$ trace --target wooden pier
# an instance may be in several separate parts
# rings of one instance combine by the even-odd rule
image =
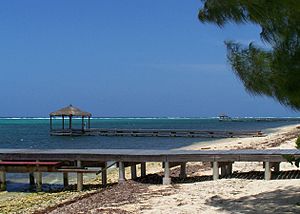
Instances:
[[[211,162],[213,177],[214,180],[219,179],[220,174],[219,169],[221,169],[221,176],[232,174],[233,163],[237,161],[260,162],[264,162],[265,174],[265,180],[271,180],[271,168],[274,168],[274,171],[279,171],[280,162],[287,162],[285,155],[292,155],[296,158],[300,158],[300,150],[295,149],[285,150],[199,150],[195,151],[189,150],[134,150],[118,149],[112,150],[90,149],[80,149],[76,150],[72,149],[44,150],[14,149],[0,149],[0,179],[0,190],[6,190],[6,173],[17,172],[29,173],[29,177],[30,183],[34,183],[36,176],[36,183],[38,191],[42,190],[42,172],[59,172],[63,173],[64,185],[68,185],[68,173],[73,172],[77,173],[77,190],[80,191],[83,189],[83,173],[97,173],[101,172],[102,178],[102,184],[106,186],[108,162],[118,163],[117,166],[119,169],[119,183],[123,183],[126,179],[125,174],[125,167],[131,167],[131,178],[136,178],[136,165],[141,164],[141,176],[146,176],[146,162],[162,162],[164,167],[164,173],[163,184],[171,184],[170,169],[175,166],[180,166],[181,170],[180,177],[186,177],[186,162]],[[88,168],[97,166],[102,169],[97,172]]]
[[[53,129],[49,131],[52,136],[119,136],[142,137],[177,137],[200,138],[221,138],[254,137],[261,137],[266,135],[260,131],[233,131],[211,130],[206,130],[184,129],[101,129],[94,128],[90,129]]]
[[[174,137],[209,138],[222,138],[245,137],[257,137],[266,136],[260,131],[251,131],[247,130],[243,131],[213,130],[182,129],[154,129],[150,128],[136,129],[104,128],[91,128],[90,120],[92,115],[90,112],[83,111],[76,107],[71,105],[50,113],[50,135],[55,136],[118,136],[141,137]],[[72,121],[75,116],[81,118],[81,128],[75,128]],[[53,122],[53,118],[57,117],[61,118],[61,128],[54,127]],[[68,126],[67,128],[66,123],[65,118],[68,122]],[[84,121],[87,117],[87,123]]]

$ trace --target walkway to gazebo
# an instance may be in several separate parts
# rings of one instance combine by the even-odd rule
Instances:
[[[91,113],[84,111],[71,105],[51,113],[50,114],[50,134],[54,136],[110,136],[145,137],[188,137],[207,138],[250,137],[259,137],[266,136],[259,130],[247,131],[209,130],[183,129],[164,129],[142,128],[131,128],[127,129],[123,128],[95,128],[91,129],[90,124]],[[53,117],[58,117],[62,119],[61,128],[53,128]],[[74,117],[81,117],[81,128],[75,128],[72,123]],[[65,117],[67,117],[69,126],[67,129],[65,126]],[[85,118],[89,121],[85,127]]]
[[[50,132],[51,134],[60,133],[64,134],[62,133],[68,134],[68,133],[72,134],[76,133],[81,134],[85,132],[85,128],[90,129],[90,123],[91,113],[84,111],[81,110],[71,105],[70,105],[66,107],[58,110],[54,112],[50,113]],[[56,127],[54,130],[53,122],[53,118],[56,118],[54,117],[59,117],[62,119],[61,128],[57,129]],[[72,123],[73,123],[73,118],[75,117],[76,118],[80,117],[81,119],[81,129],[75,128]],[[65,128],[65,119],[66,117],[69,121],[69,126]],[[85,117],[86,119],[87,117],[88,121],[87,127],[85,127]]]

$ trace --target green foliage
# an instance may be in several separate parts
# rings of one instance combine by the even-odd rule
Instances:
[[[247,47],[235,42],[225,42],[227,49],[227,57],[234,71],[243,83],[247,91],[255,95],[264,95],[272,97],[278,100],[282,104],[298,110],[300,110],[300,32],[300,1],[298,0],[236,0],[202,0],[203,6],[199,13],[199,21],[213,23],[221,27],[230,22],[239,23],[251,23],[261,26],[261,39],[268,45],[266,49],[258,47],[251,43]]]
[[[296,141],[296,148],[299,149],[300,149],[300,137],[298,137],[298,139]]]
[[[295,162],[295,167],[296,165],[299,169],[300,162],[300,158],[295,158],[295,156],[291,155],[283,155],[283,156],[289,163],[294,164]]]

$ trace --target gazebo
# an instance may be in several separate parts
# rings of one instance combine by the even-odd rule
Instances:
[[[66,107],[58,110],[54,112],[50,113],[50,129],[52,132],[53,128],[53,118],[56,117],[61,117],[62,119],[62,131],[68,131],[72,132],[72,130],[76,130],[72,128],[72,118],[76,117],[80,117],[82,118],[81,127],[81,131],[84,132],[85,126],[84,119],[88,117],[88,121],[87,128],[90,129],[90,123],[91,113],[84,111],[80,110],[80,109],[75,107],[71,105],[70,105]],[[69,126],[67,129],[65,126],[65,118],[66,116],[69,120]]]

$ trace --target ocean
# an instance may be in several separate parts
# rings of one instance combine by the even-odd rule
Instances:
[[[61,137],[49,135],[49,118],[0,118],[0,148],[42,149],[137,149],[177,149],[181,147],[188,146],[200,142],[207,143],[215,139],[207,138],[157,137],[116,137],[94,136]],[[300,122],[300,118],[289,118],[285,119],[279,118],[264,119],[250,118],[237,118],[237,120],[220,122],[217,118],[93,118],[91,121],[91,128],[148,128],[177,129],[221,130],[260,130],[266,133],[270,132],[272,128],[288,125],[296,124]],[[28,175],[23,173],[7,173],[7,189],[12,192],[17,191],[29,191]],[[61,173],[43,173],[43,190],[51,189],[62,188],[62,178]],[[54,128],[59,128],[61,124],[61,120],[53,120]],[[81,119],[73,120],[75,128],[81,126]],[[76,176],[72,173],[70,176],[70,183],[76,183]],[[96,175],[86,175],[88,179],[92,179]]]
[[[158,137],[125,137],[85,136],[69,137],[63,136],[61,137],[49,135],[49,118],[0,118],[0,148],[52,149],[142,149],[174,149],[190,145],[197,142],[205,142],[213,140],[209,138],[190,138]],[[257,118],[238,118],[233,121],[220,122],[217,118],[93,118],[91,121],[91,128],[153,128],[170,129],[188,129],[211,130],[260,130],[267,132],[272,128],[299,123],[300,119],[294,118],[271,118],[267,119]],[[62,121],[58,119],[54,121],[54,128],[59,128]],[[75,120],[73,127],[80,127],[81,123],[81,119]]]

